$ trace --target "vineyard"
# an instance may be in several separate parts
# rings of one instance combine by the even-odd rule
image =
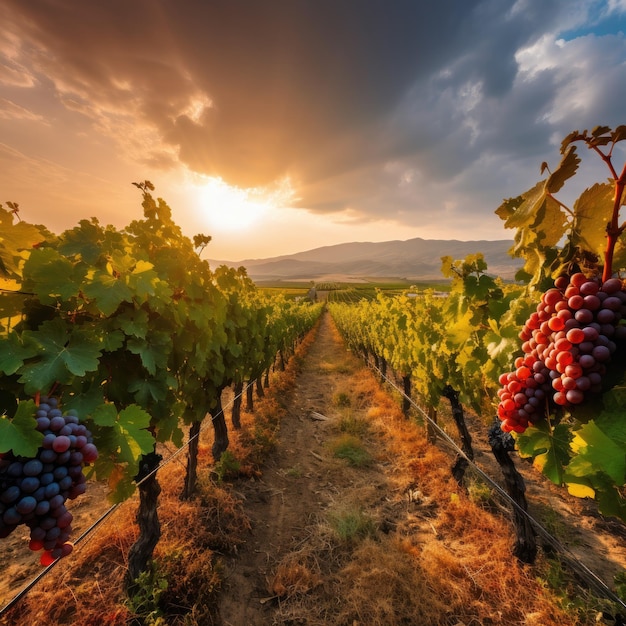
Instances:
[[[0,539],[39,557],[43,573],[69,567],[76,555],[81,569],[62,584],[73,589],[82,577],[115,582],[105,623],[266,624],[272,623],[355,624],[433,623],[551,624],[624,623],[625,556],[619,547],[626,520],[626,310],[624,224],[620,224],[626,173],[614,170],[614,149],[626,136],[626,127],[598,128],[566,137],[560,164],[531,190],[503,202],[497,213],[515,234],[513,253],[526,261],[514,284],[491,277],[480,252],[461,260],[443,258],[446,292],[424,286],[385,290],[317,284],[317,292],[328,292],[328,305],[257,288],[242,269],[212,268],[200,257],[211,237],[185,237],[149,181],[137,183],[145,217],[119,230],[90,219],[59,235],[22,220],[17,203],[0,208],[1,333],[0,340]],[[592,510],[615,564],[597,573],[601,557],[592,563],[566,546],[546,522],[551,498],[573,511]],[[47,606],[43,617],[29,600],[34,582],[8,609],[8,623],[100,623],[90,599]],[[570,208],[556,196],[582,165],[576,149],[583,144],[608,167],[609,181],[587,188]],[[93,486],[105,486],[111,504],[78,524],[86,533],[76,538],[74,516]],[[531,465],[545,476],[543,520],[525,491]],[[95,549],[80,543],[102,524],[110,535]],[[557,565],[568,571],[556,582],[546,572]],[[494,459],[488,469],[476,460],[489,452]],[[567,587],[564,599],[555,598],[557,587]],[[282,506],[265,506],[280,494]],[[81,603],[91,612],[79,619]],[[203,591],[194,602],[193,585]]]

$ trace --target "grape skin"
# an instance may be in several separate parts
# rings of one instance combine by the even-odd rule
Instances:
[[[67,499],[72,499],[85,492],[86,480],[82,470],[83,465],[94,462],[98,455],[90,433],[84,425],[80,424],[76,415],[63,415],[55,398],[43,398],[36,411],[37,430],[45,435],[35,459],[15,457],[11,452],[0,454],[0,537],[6,537],[20,524],[26,524],[30,529],[30,548],[34,550],[44,550],[41,560],[41,565],[48,565],[58,558],[69,555],[73,545],[68,542],[71,532],[72,513],[64,506]]]
[[[617,349],[616,341],[626,338],[626,326],[619,323],[626,312],[626,296],[621,279],[611,278],[603,283],[580,272],[569,277],[561,276],[555,280],[555,286],[544,293],[536,310],[530,316],[519,334],[525,356],[515,360],[515,371],[500,376],[498,416],[502,422],[501,426],[504,431],[523,432],[528,426],[540,420],[550,409],[550,403],[565,407],[571,407],[584,402],[587,393],[601,392],[601,381],[612,355]]]

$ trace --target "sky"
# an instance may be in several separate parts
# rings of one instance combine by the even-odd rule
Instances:
[[[540,163],[558,164],[560,141],[571,131],[626,124],[626,0],[153,0],[2,0],[0,7],[0,203],[18,202],[24,221],[42,223],[58,233],[91,216],[120,228],[142,216],[141,193],[131,182],[151,180],[187,236],[205,232],[213,238],[204,256],[229,261],[278,256],[343,242],[424,239],[492,240],[513,238],[494,212],[504,198],[517,196],[540,180]],[[581,176],[594,182],[608,175],[584,152]]]

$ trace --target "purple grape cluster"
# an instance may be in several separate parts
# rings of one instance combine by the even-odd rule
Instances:
[[[543,418],[550,403],[560,406],[571,407],[582,403],[589,393],[599,393],[602,389],[601,383],[618,343],[626,340],[626,326],[619,322],[626,317],[626,292],[620,278],[611,278],[603,282],[595,278],[589,278],[582,273],[575,273],[571,277],[563,276],[556,279],[555,287],[543,293],[536,311],[532,313],[519,334],[524,354],[515,360],[515,371],[502,374],[500,380],[498,415],[502,421],[501,428],[505,431],[523,432],[528,426]]]
[[[72,515],[65,505],[67,499],[74,499],[86,491],[86,479],[83,473],[83,465],[91,463],[97,458],[98,453],[90,432],[71,410],[65,416],[59,408],[57,398],[42,398],[36,413],[37,428],[43,435],[43,440],[35,458],[16,456],[11,452],[0,454],[0,538],[7,537],[19,524],[26,524],[30,529],[30,548],[35,551],[44,550],[41,559],[42,565],[47,565],[56,559],[68,555],[73,547],[70,542]]]

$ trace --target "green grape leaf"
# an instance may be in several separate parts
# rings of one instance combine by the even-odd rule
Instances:
[[[44,241],[46,237],[41,227],[22,222],[12,223],[13,217],[9,212],[0,207],[0,267],[5,276],[12,277],[21,276],[20,266],[24,259],[34,250],[34,246]]]
[[[94,412],[98,414],[98,418],[103,424],[94,423],[93,429],[94,439],[99,451],[99,456],[95,463],[95,472],[98,477],[106,477],[112,490],[111,497],[113,501],[121,501],[131,496],[135,488],[133,478],[137,473],[141,456],[154,450],[155,441],[149,430],[151,417],[147,412],[137,405],[130,405],[118,413],[110,408],[113,405],[103,405]]]
[[[75,278],[75,271],[73,263],[61,255],[58,251],[51,248],[43,248],[32,251],[24,266],[25,288],[36,293],[42,303],[53,303],[58,299],[66,301],[70,300],[78,295],[84,276],[84,271],[79,271]]]
[[[84,219],[79,222],[79,226],[63,233],[61,242],[58,249],[61,254],[65,256],[75,256],[80,258],[84,262],[89,265],[95,265],[103,254],[102,241],[103,231],[96,218],[91,218],[91,220]]]
[[[166,394],[163,386],[155,381],[144,379],[136,379],[129,384],[128,391],[133,394],[136,402],[144,407],[152,402],[158,402],[163,400]]]
[[[115,425],[118,417],[118,411],[114,404],[110,403],[103,403],[94,409],[91,415],[92,421],[99,426],[106,426],[110,427]]]
[[[567,426],[563,424],[557,425],[553,430],[547,420],[528,428],[525,432],[517,436],[517,445],[520,455],[532,458],[534,466],[557,485],[563,485],[564,467],[568,465],[570,458],[570,445],[571,435]]]
[[[128,285],[135,293],[137,298],[141,301],[146,301],[151,296],[155,296],[155,286],[160,280],[157,273],[153,268],[153,264],[146,261],[138,261],[132,271],[128,276]]]
[[[145,338],[149,329],[149,317],[148,312],[143,309],[138,309],[130,308],[125,311],[116,317],[116,321],[119,325],[126,335],[141,338]]]
[[[123,280],[101,270],[97,270],[83,286],[83,291],[89,298],[94,300],[99,311],[106,316],[112,315],[123,302],[131,302],[133,293]]]
[[[0,453],[12,451],[14,455],[30,458],[35,457],[43,439],[43,434],[36,430],[37,423],[35,418],[36,406],[34,400],[19,401],[15,415],[12,420],[5,416],[0,416]]]
[[[120,437],[120,457],[123,461],[132,460],[134,461],[143,455],[153,451],[155,441],[152,433],[148,430],[150,426],[151,418],[150,414],[137,405],[130,405],[119,412],[118,419],[115,426]]]
[[[23,365],[25,361],[38,355],[38,350],[35,344],[20,337],[15,333],[11,333],[0,341],[0,371],[6,375],[11,375],[17,372]]]
[[[131,353],[139,355],[143,365],[151,375],[155,375],[157,369],[156,365],[157,353],[147,341],[143,340],[129,339],[127,343],[127,348]]]
[[[68,382],[72,375],[79,376],[84,376],[87,371],[94,371],[98,369],[101,347],[98,338],[93,338],[89,332],[79,329],[74,332],[59,318],[42,323],[36,331],[24,331],[23,336],[37,346],[39,359],[24,366],[21,370],[20,382],[25,385],[25,391],[30,394],[50,389],[57,382],[62,384]]]
[[[108,330],[103,334],[102,339],[102,351],[109,352],[114,352],[119,349],[124,345],[124,339],[125,341],[124,333],[118,330]]]
[[[600,471],[607,474],[618,486],[624,485],[626,481],[626,454],[624,442],[615,441],[606,434],[594,421],[590,421],[576,431],[571,446],[576,455],[568,465],[568,473],[575,476],[579,476]],[[614,416],[616,420],[624,419],[621,413]]]

